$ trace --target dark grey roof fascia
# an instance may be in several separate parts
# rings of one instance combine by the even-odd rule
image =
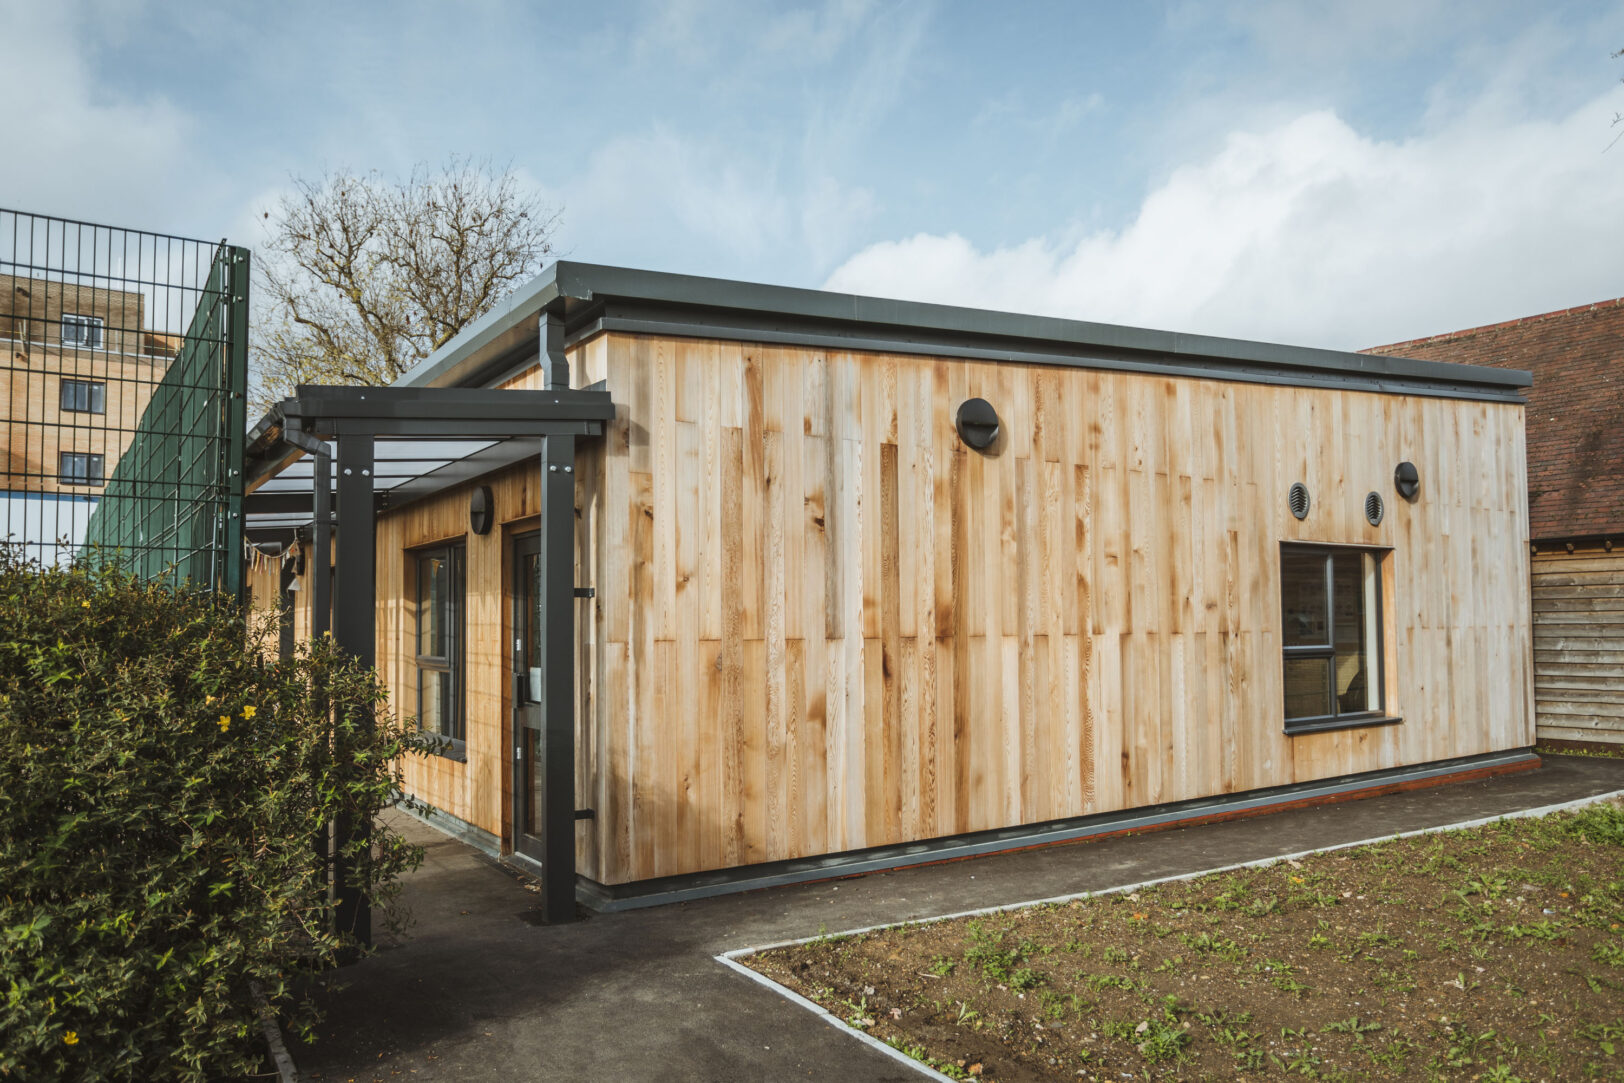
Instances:
[[[573,341],[600,329],[633,329],[637,320],[647,332],[822,345],[1154,372],[1199,377],[1522,402],[1516,389],[1532,385],[1531,374],[1515,370],[1265,343],[1004,312],[559,261],[402,378],[400,384],[466,384],[503,376],[523,367],[537,348],[536,317],[547,308],[563,313]]]

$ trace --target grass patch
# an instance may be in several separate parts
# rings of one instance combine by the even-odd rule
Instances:
[[[1485,1080],[1624,1079],[1624,809],[1608,804],[1538,819],[1507,820],[1465,831],[1419,836],[1148,888],[998,914],[891,929],[764,952],[743,962],[845,1017],[859,1014],[869,1032],[952,1076],[1002,1080],[1295,1078]]]

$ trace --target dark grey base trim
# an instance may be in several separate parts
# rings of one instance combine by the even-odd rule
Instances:
[[[396,807],[419,821],[475,848],[494,858],[501,858],[501,841],[496,835],[417,798],[413,798],[423,811],[411,808],[403,803]]]
[[[1210,816],[1232,815],[1276,805],[1319,799],[1390,785],[1413,783],[1467,771],[1538,764],[1530,749],[1516,749],[1221,796],[913,843],[617,885],[605,885],[579,877],[576,897],[587,906],[602,912],[612,912],[778,886],[902,868],[1155,827]]]

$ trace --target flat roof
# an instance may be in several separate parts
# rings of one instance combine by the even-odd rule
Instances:
[[[562,316],[569,346],[609,331],[813,347],[818,349],[902,353],[1266,383],[1519,403],[1532,377],[1521,371],[1259,342],[989,310],[905,301],[558,260],[397,381],[400,386],[489,387],[536,363],[540,352],[538,318],[545,312]]]

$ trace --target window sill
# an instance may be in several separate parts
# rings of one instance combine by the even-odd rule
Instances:
[[[460,763],[467,763],[466,744],[459,741],[447,747],[438,750],[434,753],[437,757]]]
[[[1372,714],[1301,721],[1297,723],[1288,723],[1283,731],[1288,737],[1354,728],[1383,726],[1397,724],[1403,721],[1402,716],[1389,716]]]

